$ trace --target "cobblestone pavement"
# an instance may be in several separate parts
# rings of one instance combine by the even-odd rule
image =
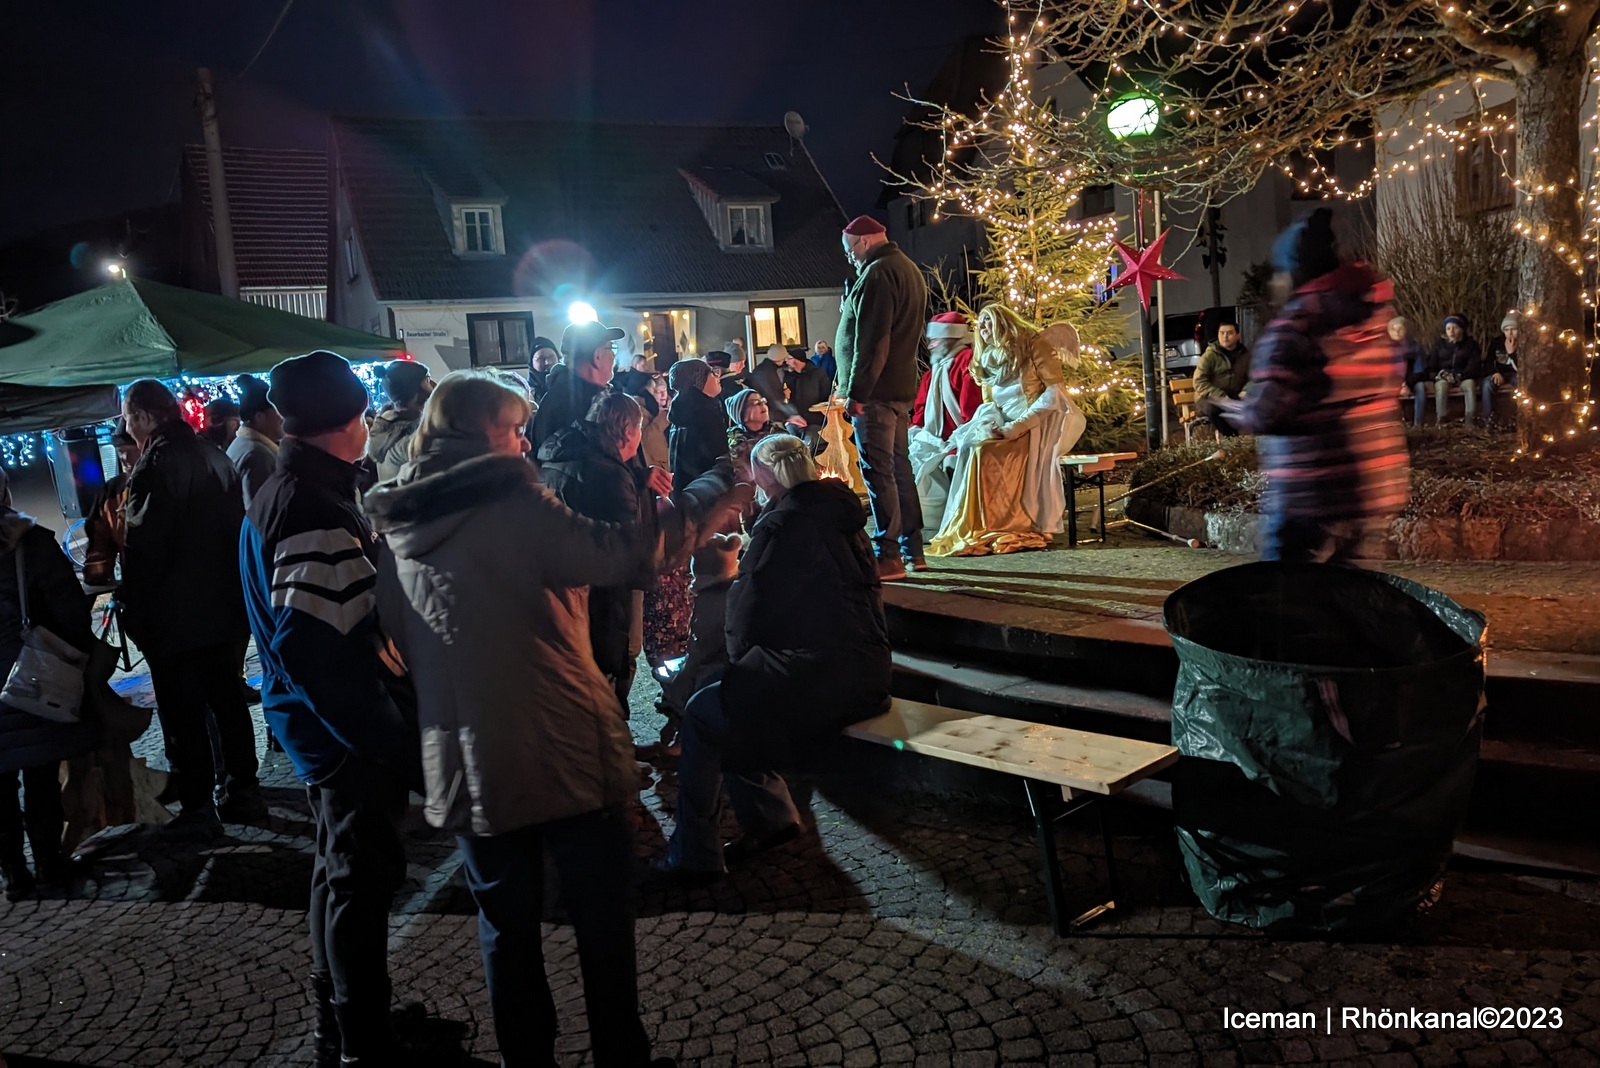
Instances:
[[[1209,920],[1187,891],[1165,814],[1128,807],[1119,810],[1124,906],[1088,933],[1057,940],[1047,925],[1025,806],[955,801],[884,789],[882,776],[833,773],[799,790],[817,830],[705,890],[644,890],[638,927],[644,1021],[660,1052],[687,1064],[872,1065],[1353,1063],[1391,1065],[1535,1063],[1600,1064],[1600,886],[1472,868],[1452,871],[1441,903],[1399,944],[1277,940]],[[289,1065],[310,1063],[303,906],[312,850],[304,798],[281,754],[266,754],[263,772],[274,815],[270,829],[230,828],[228,837],[202,850],[168,845],[137,829],[114,830],[68,894],[0,906],[0,1047],[19,1065]],[[495,1063],[472,912],[451,844],[417,825],[410,844],[411,868],[391,922],[392,968],[397,996],[423,1006],[441,1063]],[[1356,1030],[1340,1027],[1341,1007],[1446,1011],[1488,1006],[1560,1008],[1561,1029],[1424,1031],[1405,1022]],[[588,1050],[572,935],[557,910],[548,919],[548,965],[564,1025],[563,1064],[586,1064]],[[1068,884],[1088,905],[1102,883],[1096,837],[1071,825],[1063,831]],[[646,793],[636,813],[640,856],[659,854],[669,822],[666,785]],[[1223,1012],[1313,1011],[1316,1028],[1225,1026]],[[642,683],[634,719],[640,736],[656,736]],[[159,762],[150,735],[139,746]],[[920,759],[873,749],[887,760]]]

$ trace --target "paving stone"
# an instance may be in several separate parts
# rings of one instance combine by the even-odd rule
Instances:
[[[1522,877],[1488,870],[1451,870],[1441,901],[1404,943],[1271,940],[1212,921],[1193,904],[1165,816],[1140,810],[1118,811],[1127,903],[1091,934],[1055,939],[1038,889],[1032,832],[1025,810],[880,788],[872,777],[821,775],[806,804],[820,831],[735,872],[712,890],[643,889],[638,922],[641,1002],[655,1050],[686,1065],[1293,1064],[1582,1064],[1600,1063],[1600,890],[1585,880]],[[59,1062],[104,1065],[290,1065],[310,1062],[304,913],[312,844],[303,791],[280,754],[264,754],[262,776],[274,816],[268,829],[236,829],[204,849],[184,849],[132,829],[106,832],[99,855],[66,893],[0,907],[0,1051]],[[395,995],[456,1028],[460,1052],[491,1064],[496,1057],[471,906],[452,839],[425,830],[413,811],[407,838],[408,868],[389,931]],[[1466,1010],[1477,1004],[1562,1005],[1568,1027],[1545,1032],[1243,1031],[1224,1027],[1221,1011],[1293,1011],[1341,1004]],[[562,1027],[557,1059],[566,1068],[590,1059],[574,935],[554,891],[545,918],[547,965]],[[1060,828],[1063,868],[1071,887],[1101,879],[1098,837],[1067,823]],[[671,819],[654,791],[633,811],[641,856],[656,855]],[[633,712],[642,739],[659,728],[646,698]],[[138,743],[140,754],[160,763],[160,737],[154,732]]]

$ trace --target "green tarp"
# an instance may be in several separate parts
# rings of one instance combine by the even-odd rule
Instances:
[[[1165,601],[1164,620],[1180,663],[1172,711],[1173,743],[1184,756],[1173,776],[1173,802],[1179,842],[1192,888],[1212,916],[1261,928],[1315,933],[1371,931],[1404,919],[1436,890],[1470,797],[1483,726],[1484,617],[1432,589],[1392,575],[1330,565],[1255,563],[1222,570],[1180,588]]]
[[[14,323],[35,332],[33,337],[0,348],[0,407],[7,403],[6,387],[14,385],[40,387],[123,385],[143,377],[170,379],[186,374],[199,377],[265,372],[281,360],[317,349],[334,351],[354,362],[395,359],[403,353],[400,342],[252,303],[134,278],[70,297],[14,319]]]
[[[63,427],[84,425],[115,418],[121,409],[117,386],[110,385],[67,387],[41,387],[21,386],[0,383],[0,434],[32,433]]]

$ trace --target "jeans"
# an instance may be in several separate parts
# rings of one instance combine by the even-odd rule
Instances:
[[[723,786],[726,782],[728,798],[743,832],[763,838],[801,822],[782,776],[770,771],[749,775],[722,772],[721,761],[730,726],[721,700],[721,682],[700,689],[686,704],[680,730],[679,795],[675,829],[669,841],[667,859],[672,865],[692,871],[722,871],[724,867],[720,822]]]
[[[1366,531],[1368,524],[1360,520],[1325,521],[1287,516],[1269,510],[1262,515],[1260,526],[1260,560],[1267,561],[1328,563],[1346,563],[1354,559],[1354,554]]]
[[[1491,374],[1484,377],[1481,381],[1481,405],[1484,422],[1490,422],[1493,418],[1493,397],[1497,388]],[[1503,383],[1506,387],[1515,388],[1518,379],[1514,373],[1502,374]]]
[[[922,528],[923,518],[909,456],[909,412],[903,407],[880,402],[866,402],[862,414],[853,418],[852,423],[876,532],[875,542],[877,558],[892,561],[897,554],[912,559],[923,558]]]
[[[1464,420],[1468,425],[1475,421],[1479,396],[1478,380],[1463,377],[1459,383],[1463,399],[1464,411]],[[1448,394],[1453,385],[1446,380],[1435,379],[1433,386],[1437,422],[1443,424],[1446,420],[1448,404]],[[1421,401],[1419,393],[1417,405],[1417,425],[1421,426]]]
[[[34,871],[43,878],[49,879],[61,865],[61,842],[64,817],[59,776],[60,762],[56,761],[20,771],[0,772],[0,868],[9,880],[14,871],[21,869],[24,863],[23,839],[25,830],[34,858]],[[19,777],[26,804],[19,796]]]
[[[178,781],[179,801],[186,812],[213,807],[213,789],[218,779],[208,724],[208,707],[219,737],[224,788],[231,791],[256,787],[258,766],[254,730],[241,688],[237,643],[232,640],[186,652],[147,656],[168,757]]]
[[[576,939],[595,1065],[599,1068],[633,1068],[649,1063],[649,1043],[639,1016],[633,899],[633,842],[627,815],[620,805],[491,836],[458,838],[468,885],[479,910],[479,934],[487,988],[502,1064],[508,1068],[553,1065],[558,1019],[545,971],[541,935],[546,851],[554,863]]]
[[[344,1054],[354,1057],[380,1049],[390,1040],[388,1016],[391,996],[387,962],[388,917],[394,894],[405,878],[406,858],[398,826],[407,808],[408,790],[398,776],[381,766],[351,755],[330,778],[306,788],[315,825],[316,843],[308,915],[311,939],[313,975],[331,977]]]
[[[1197,398],[1195,405],[1196,413],[1207,419],[1220,436],[1227,437],[1238,436],[1238,431],[1229,421],[1215,398],[1209,397]]]

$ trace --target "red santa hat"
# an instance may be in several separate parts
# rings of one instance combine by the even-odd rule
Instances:
[[[929,339],[948,338],[967,339],[970,335],[970,328],[966,318],[962,313],[952,311],[936,314],[929,322],[926,335]]]

